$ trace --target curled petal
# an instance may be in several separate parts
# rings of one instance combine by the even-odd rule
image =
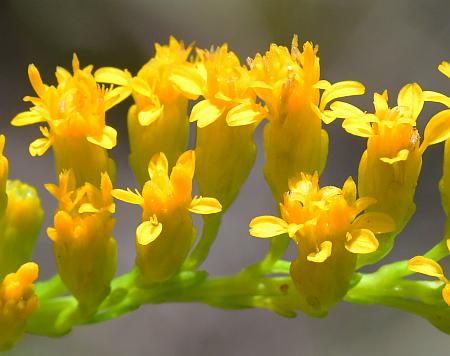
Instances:
[[[381,157],[380,160],[385,163],[392,164],[402,161],[406,161],[409,155],[410,151],[407,149],[403,149],[399,151],[395,157],[391,158],[385,157]]]
[[[368,138],[374,135],[374,131],[370,122],[369,121],[365,121],[352,119],[347,119],[343,121],[342,126],[344,130],[353,135],[361,137]]]
[[[132,78],[130,73],[126,70],[122,70],[112,67],[106,67],[98,69],[95,73],[95,79],[97,82],[104,83],[113,84],[123,86],[128,86],[130,81]]]
[[[416,83],[412,83],[404,86],[399,92],[397,102],[399,107],[402,107],[405,111],[404,116],[407,116],[416,119],[422,110],[424,104],[424,100],[421,87]]]
[[[136,240],[138,244],[143,245],[147,245],[157,239],[160,235],[162,231],[162,224],[158,222],[155,216],[148,221],[143,222],[137,227],[136,232]]]
[[[258,122],[264,118],[264,114],[263,110],[261,106],[255,103],[244,103],[234,107],[234,108],[229,111],[226,117],[227,124],[230,126],[241,126],[253,124]]]
[[[373,103],[374,103],[375,111],[378,114],[382,114],[389,110],[388,103],[388,94],[386,90],[381,94],[375,93]]]
[[[362,95],[365,91],[365,87],[361,83],[354,81],[343,81],[341,82],[335,83],[326,89],[324,91],[321,98],[320,107],[321,111],[325,108],[327,104],[334,100],[338,98],[357,95]]]
[[[114,198],[131,204],[141,205],[145,202],[142,196],[138,194],[133,192],[128,188],[127,190],[119,189],[113,189],[111,193],[111,194]]]
[[[48,138],[44,137],[45,138],[41,138],[37,139],[30,144],[29,149],[29,153],[33,156],[41,156],[49,149],[51,145],[51,141]]]
[[[368,212],[357,217],[352,224],[352,229],[368,229],[377,234],[380,233],[385,233],[390,232],[395,230],[395,223],[393,219],[388,215],[383,213],[377,212]]]
[[[277,217],[271,216],[262,216],[252,219],[249,225],[250,229],[249,232],[251,236],[261,238],[267,238],[277,236],[288,232],[288,224],[282,219]]]
[[[217,199],[209,197],[194,197],[191,202],[188,210],[193,213],[205,215],[206,214],[211,214],[220,212],[222,209],[222,207],[220,203]]]
[[[149,163],[148,168],[149,177],[152,179],[158,175],[168,176],[168,168],[169,164],[167,158],[165,154],[161,152],[161,153],[153,155]]]
[[[169,78],[172,84],[183,94],[190,99],[194,100],[203,94],[204,80],[198,71],[194,67],[188,66],[180,66],[175,68]]]
[[[432,91],[423,91],[424,101],[426,101],[440,103],[449,107],[450,107],[450,97],[440,93]]]
[[[307,259],[308,261],[313,262],[320,263],[324,262],[330,257],[332,250],[332,242],[330,241],[325,241],[320,244],[319,251],[308,254]]]
[[[111,149],[116,146],[117,140],[117,131],[113,128],[109,126],[105,126],[103,129],[102,134],[100,138],[89,136],[87,137],[87,141],[88,141],[101,147],[107,149]]]
[[[449,78],[450,78],[450,63],[446,61],[444,61],[438,66],[438,70]]]
[[[219,108],[213,104],[208,100],[203,100],[196,104],[192,109],[189,121],[193,122],[197,121],[197,127],[201,128],[205,127],[217,120],[222,114],[225,108]]]
[[[365,113],[361,110],[355,106],[348,103],[343,102],[339,101],[334,101],[330,106],[331,111],[335,114],[336,117],[347,119],[359,119],[362,117],[364,117]]]
[[[425,128],[424,134],[424,138],[423,142],[421,146],[421,150],[424,151],[427,146],[441,142],[447,140],[450,136],[450,109],[447,109],[440,112],[433,116],[430,120]]]
[[[47,121],[46,120],[39,112],[35,111],[28,111],[20,113],[13,118],[11,122],[11,125],[16,126],[22,126],[43,122]]]
[[[379,243],[375,236],[373,232],[367,229],[353,229],[349,232],[347,232],[346,236],[347,242],[346,240],[345,248],[349,251],[353,253],[360,254],[365,254],[373,252],[378,249]]]
[[[151,107],[141,110],[138,115],[138,118],[140,125],[144,126],[148,126],[149,125],[158,119],[161,115],[163,113],[164,107],[162,104],[161,106],[157,107]]]
[[[41,97],[45,94],[46,90],[46,86],[43,83],[40,74],[38,70],[34,65],[35,64],[30,64],[28,68],[28,73],[29,79],[33,88],[39,97]]]
[[[105,111],[106,111],[118,104],[124,100],[131,94],[131,90],[127,87],[117,87],[115,88],[106,92],[104,97],[105,103]]]
[[[139,94],[149,98],[152,98],[154,95],[153,91],[149,85],[146,81],[139,77],[134,77],[131,81],[131,88],[136,92]]]
[[[438,278],[443,280],[444,276],[443,271],[441,266],[435,261],[431,259],[421,256],[416,256],[408,261],[408,267],[411,271],[429,276]]]

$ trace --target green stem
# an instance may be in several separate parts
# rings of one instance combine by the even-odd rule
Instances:
[[[217,236],[220,226],[223,213],[217,213],[219,214],[205,215],[203,217],[204,223],[203,225],[202,234],[198,243],[190,255],[185,262],[182,269],[185,270],[196,270],[204,261],[207,257],[209,253],[211,246],[215,240]]]

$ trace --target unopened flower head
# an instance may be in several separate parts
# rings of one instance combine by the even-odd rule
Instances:
[[[169,176],[168,162],[164,153],[154,155],[150,161],[148,167],[150,179],[145,183],[141,193],[137,191],[114,189],[113,196],[117,199],[133,204],[141,205],[143,211],[142,216],[143,222],[137,227],[136,236],[137,257],[136,262],[140,269],[145,282],[161,282],[171,277],[179,270],[191,247],[195,236],[190,212],[201,214],[210,214],[220,212],[222,208],[220,204],[216,199],[208,197],[192,197],[192,183],[195,167],[195,156],[194,151],[187,151],[179,157]]]
[[[139,71],[134,77],[126,70],[121,70],[111,67],[100,68],[95,74],[97,81],[118,85],[133,95],[135,104],[129,109],[128,118],[128,128],[131,152],[130,157],[130,163],[141,186],[148,180],[147,167],[148,162],[153,155],[160,152],[165,152],[171,168],[175,163],[177,158],[186,148],[189,132],[189,122],[187,116],[188,100],[171,78],[179,67],[193,65],[189,62],[192,46],[185,47],[182,41],[177,41],[174,37],[170,37],[168,45],[155,44],[156,53]]]
[[[100,188],[88,183],[78,188],[72,171],[64,171],[59,178],[59,185],[47,184],[46,187],[59,203],[59,208],[54,217],[54,227],[47,229],[47,233],[52,241],[59,274],[67,287],[77,299],[83,312],[89,314],[93,312],[104,298],[108,295],[110,288],[110,282],[115,275],[117,250],[115,241],[112,237],[112,231],[115,222],[111,215],[116,210],[111,193],[112,189],[112,183],[107,173],[102,174]]]
[[[72,62],[73,74],[61,67],[57,67],[56,72],[57,86],[44,84],[36,67],[32,63],[28,69],[29,79],[38,97],[25,96],[24,100],[34,105],[30,110],[19,114],[10,122],[17,127],[37,123],[48,123],[40,128],[43,137],[32,142],[29,147],[30,155],[35,156],[41,156],[53,145],[58,173],[65,169],[73,169],[78,181],[82,184],[86,181],[92,182],[92,174],[100,174],[101,170],[95,169],[99,165],[104,170],[111,170],[105,150],[113,148],[116,144],[116,130],[105,124],[105,112],[118,103],[125,97],[123,88],[106,88],[98,85],[92,74],[93,66],[81,67],[75,54]],[[82,166],[77,162],[79,155],[85,153],[91,164],[84,161]]]
[[[345,81],[332,84],[325,80],[320,80],[320,67],[317,55],[318,47],[309,42],[304,43],[302,52],[298,47],[298,40],[295,35],[290,51],[285,47],[272,44],[269,50],[264,55],[258,54],[249,63],[251,68],[252,86],[258,95],[266,105],[269,121],[265,128],[264,135],[266,163],[264,173],[275,198],[280,201],[287,188],[286,182],[300,172],[306,172],[312,175],[316,170],[320,174],[325,166],[328,150],[328,135],[322,128],[322,122],[329,123],[335,119],[334,113],[326,107],[337,98],[355,95],[360,95],[364,93],[364,86],[358,82],[350,81]]]
[[[348,289],[351,277],[355,269],[356,255],[370,253],[377,250],[379,244],[375,234],[392,231],[394,227],[394,222],[388,215],[376,212],[370,212],[361,214],[366,208],[374,203],[374,199],[367,197],[357,199],[356,185],[351,178],[347,179],[342,189],[332,186],[319,188],[318,181],[318,174],[308,175],[302,173],[299,179],[294,179],[289,182],[289,192],[285,194],[284,201],[280,206],[282,218],[271,216],[262,216],[253,219],[250,224],[250,232],[252,236],[264,238],[271,237],[287,233],[298,245],[298,257],[291,265],[291,275],[301,297],[303,306],[306,312],[312,314],[323,314],[330,307],[342,299]]]
[[[12,347],[19,339],[23,333],[28,319],[38,307],[38,299],[35,293],[33,282],[38,278],[38,264],[29,262],[23,265],[14,273],[8,274],[3,280],[0,286],[0,351],[4,351]]]

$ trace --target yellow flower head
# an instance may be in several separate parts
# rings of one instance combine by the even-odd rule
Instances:
[[[216,213],[221,211],[221,205],[216,199],[207,197],[196,197],[192,198],[192,183],[195,167],[195,156],[194,151],[187,151],[180,156],[169,177],[168,161],[164,153],[154,155],[150,161],[148,167],[148,171],[150,178],[144,185],[142,190],[142,194],[137,191],[133,192],[130,189],[126,190],[117,189],[113,190],[113,196],[117,199],[133,204],[141,205],[143,212],[143,218],[144,222],[137,228],[137,242],[143,245],[146,245],[157,239],[164,227],[159,221],[167,219],[178,210],[187,211],[199,214],[207,214]]]
[[[442,268],[439,263],[429,258],[421,256],[416,256],[408,261],[408,266],[411,271],[433,277],[437,278],[443,282],[442,296],[445,302],[450,306],[450,281],[446,277]],[[450,252],[450,238],[447,242],[447,246]]]
[[[111,215],[115,210],[115,205],[111,194],[112,190],[112,184],[108,175],[104,173],[101,178],[101,184],[100,189],[89,183],[77,188],[74,176],[71,171],[64,171],[59,178],[59,186],[47,183],[46,187],[49,191],[59,202],[59,208],[54,217],[54,227],[47,229],[47,233],[52,241],[59,273],[63,281],[78,300],[82,309],[88,313],[92,312],[109,293],[109,285],[115,273],[117,252],[116,243],[112,236],[112,232],[115,221]]]
[[[5,351],[14,345],[18,340],[24,331],[27,320],[38,307],[38,299],[35,293],[33,282],[38,278],[38,265],[34,263],[30,262],[23,265],[14,273],[8,274],[3,280],[0,287],[0,351]]]
[[[191,52],[192,46],[185,47],[183,43],[178,41],[173,37],[170,37],[168,45],[163,46],[159,44],[155,44],[156,54],[139,70],[138,75],[134,77],[126,70],[121,70],[111,67],[107,67],[98,69],[95,74],[95,78],[100,82],[115,84],[121,87],[130,94],[132,93],[137,106],[139,122],[141,126],[148,126],[160,117],[164,111],[164,104],[168,106],[173,105],[175,101],[179,99],[181,94],[176,85],[169,79],[176,68],[186,63]]]
[[[197,49],[197,60],[195,64],[182,66],[178,68],[171,77],[172,82],[189,98],[195,99],[202,95],[202,100],[193,107],[190,117],[190,122],[197,122],[197,127],[202,128],[207,126],[218,120],[223,114],[229,126],[242,126],[256,123],[263,119],[265,113],[262,107],[255,102],[256,96],[251,87],[250,73],[246,67],[241,65],[239,59],[234,52],[228,50],[228,46],[225,44],[212,51]]]
[[[352,179],[348,178],[341,189],[331,186],[319,187],[317,174],[311,175],[301,174],[299,179],[292,180],[289,184],[290,191],[284,195],[284,201],[280,206],[282,218],[271,216],[263,216],[254,218],[250,223],[250,234],[255,237],[266,238],[287,233],[298,245],[298,258],[292,262],[290,270],[293,281],[300,294],[302,306],[305,312],[314,315],[323,315],[330,307],[343,298],[348,289],[351,278],[355,269],[356,259],[356,254],[366,254],[377,250],[379,243],[375,234],[388,232],[394,230],[394,222],[388,215],[376,212],[369,212],[361,214],[367,207],[374,203],[374,199],[367,197],[356,199],[356,186]]]
[[[367,197],[356,199],[356,186],[351,177],[347,179],[342,189],[333,186],[319,187],[317,174],[311,175],[301,174],[300,179],[289,182],[290,191],[285,194],[284,202],[280,206],[282,218],[270,216],[256,217],[250,224],[250,234],[255,237],[271,237],[286,233],[298,244],[301,249],[308,249],[308,260],[314,262],[325,262],[332,252],[332,245],[341,243],[351,253],[369,253],[377,250],[378,244],[375,234],[394,230],[394,224],[391,218],[385,214],[371,212],[360,215],[366,208],[375,202],[372,198]]]
[[[397,100],[397,106],[389,109],[387,90],[382,94],[374,93],[374,100],[375,114],[367,114],[354,106],[346,103],[336,102],[330,106],[336,116],[345,118],[343,126],[347,132],[361,137],[374,138],[380,151],[381,161],[390,164],[406,160],[412,151],[419,148],[420,136],[416,127],[416,121],[422,110],[425,100],[430,100],[430,92],[424,92],[416,82],[405,86],[400,90]],[[430,145],[444,141],[450,137],[450,110],[445,110],[432,117],[425,128],[424,139],[420,147],[421,153]]]
[[[106,149],[112,149],[116,144],[116,132],[112,127],[105,125],[105,112],[124,99],[123,88],[107,89],[99,86],[92,75],[92,66],[80,68],[78,58],[74,54],[72,63],[73,75],[65,69],[57,66],[56,72],[57,86],[44,84],[36,67],[32,63],[28,69],[29,79],[38,97],[25,96],[24,100],[31,102],[34,106],[28,111],[19,114],[10,122],[17,127],[37,123],[46,122],[51,130],[44,126],[40,128],[44,137],[36,140],[29,145],[30,155],[43,155],[49,147],[53,144],[55,139],[73,139],[82,138],[93,144]]]
[[[249,61],[253,81],[252,86],[256,91],[258,96],[267,104],[270,120],[279,120],[283,121],[289,112],[296,111],[300,107],[306,104],[311,106],[315,113],[327,124],[336,118],[331,111],[325,109],[330,102],[341,97],[364,94],[364,86],[358,82],[350,81],[345,81],[332,84],[325,80],[320,80],[320,64],[317,56],[318,46],[314,46],[311,42],[305,42],[302,51],[298,48],[298,37],[294,36],[290,52],[286,47],[272,44],[265,55],[257,54],[254,59]],[[323,89],[322,96],[318,89]]]

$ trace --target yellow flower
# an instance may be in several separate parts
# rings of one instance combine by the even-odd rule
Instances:
[[[304,43],[302,53],[298,47],[298,38],[294,36],[290,53],[287,48],[273,44],[265,55],[258,54],[250,62],[253,89],[266,105],[269,122],[266,126],[264,132],[265,153],[266,161],[264,172],[266,178],[274,196],[277,201],[282,200],[283,193],[287,190],[287,180],[293,178],[299,172],[305,172],[311,174],[317,170],[320,174],[325,166],[328,150],[328,135],[322,128],[322,122],[329,123],[335,119],[333,112],[327,109],[328,104],[337,98],[355,95],[360,95],[364,93],[364,86],[358,82],[350,81],[345,81],[332,84],[325,80],[320,80],[320,67],[317,55],[318,47],[309,42]]]
[[[171,81],[171,77],[178,67],[188,64],[188,58],[192,50],[192,46],[185,47],[183,42],[178,42],[174,37],[170,37],[168,45],[155,44],[156,54],[139,71],[135,78],[127,71],[110,67],[102,68],[96,71],[95,76],[98,81],[119,85],[133,95],[135,105],[131,106],[128,115],[128,127],[131,151],[130,158],[130,163],[141,186],[148,180],[147,167],[148,162],[153,155],[159,152],[166,152],[170,168],[174,165],[177,158],[186,148],[189,132],[189,124],[187,116],[188,101],[175,84]]]
[[[396,234],[401,231],[415,211],[414,196],[416,187],[422,164],[422,154],[429,145],[435,144],[443,141],[450,137],[450,111],[439,113],[431,118],[425,129],[423,141],[420,145],[420,136],[416,127],[416,121],[422,110],[426,96],[418,84],[412,83],[405,86],[400,90],[397,100],[397,106],[389,109],[387,90],[380,94],[374,93],[374,101],[375,113],[365,113],[356,107],[347,103],[335,102],[330,106],[336,116],[345,118],[342,125],[346,131],[354,135],[368,138],[367,149],[362,156],[359,168],[359,191],[362,196],[374,197],[378,202],[371,209],[391,214],[396,222],[396,231],[392,234],[383,237],[380,241],[382,245],[376,254],[361,258],[361,264],[372,263],[378,260],[390,251]]]
[[[220,212],[222,207],[216,199],[205,197],[192,197],[192,180],[195,168],[195,156],[194,151],[187,151],[180,156],[172,170],[169,178],[169,168],[168,161],[164,153],[154,155],[148,164],[148,172],[150,179],[144,185],[142,192],[117,189],[113,190],[113,196],[117,199],[133,204],[139,205],[143,208],[142,218],[143,222],[136,229],[136,244],[137,252],[136,263],[142,274],[144,282],[148,283],[165,281],[171,277],[179,270],[189,251],[195,238],[195,232],[189,211],[198,214],[210,214]]]
[[[46,184],[46,188],[59,201],[59,207],[54,217],[54,228],[47,228],[47,234],[52,241],[57,266],[60,277],[69,290],[77,298],[81,311],[88,315],[94,312],[103,299],[109,294],[111,281],[115,274],[117,251],[116,243],[112,236],[112,231],[115,221],[110,215],[116,210],[111,193],[112,189],[112,183],[107,173],[102,174],[100,189],[89,183],[77,188],[77,184],[71,171],[64,171],[59,178],[59,186],[51,184]]]
[[[171,76],[172,82],[189,98],[195,99],[202,95],[202,99],[192,109],[189,121],[198,123],[196,150],[197,162],[196,177],[201,195],[211,195],[217,197],[221,202],[225,210],[230,206],[250,171],[256,155],[256,149],[252,137],[256,126],[264,117],[266,113],[261,105],[256,102],[256,96],[251,87],[251,78],[248,69],[240,64],[238,57],[225,44],[215,50],[209,51],[197,49],[197,61],[193,64],[188,64],[178,67]]]
[[[107,89],[98,85],[91,73],[93,66],[88,66],[82,69],[75,54],[72,63],[73,75],[63,68],[57,67],[56,72],[57,86],[44,84],[36,67],[32,63],[28,69],[29,78],[37,97],[25,96],[24,101],[31,102],[34,106],[28,111],[19,114],[10,122],[17,127],[36,123],[47,123],[49,127],[41,127],[40,130],[44,137],[36,140],[30,144],[29,151],[32,156],[42,156],[52,145],[55,155],[57,174],[66,169],[73,169],[78,183],[90,182],[99,185],[100,172],[107,171],[114,177],[114,169],[113,162],[108,157],[106,150],[113,148],[116,144],[116,130],[105,124],[105,112],[125,98],[127,94],[123,88]],[[81,155],[84,159],[80,160]]]
[[[442,268],[439,263],[429,258],[421,256],[416,256],[408,261],[408,268],[414,272],[437,278],[443,282],[442,295],[445,302],[450,306],[450,282],[445,276]],[[447,240],[447,246],[450,252],[450,240]]]
[[[290,270],[293,281],[300,294],[302,306],[305,312],[314,315],[323,315],[332,306],[343,298],[347,291],[356,265],[356,255],[370,253],[378,249],[378,241],[374,234],[390,232],[396,227],[393,221],[387,214],[375,212],[361,213],[369,206],[374,204],[375,200],[367,197],[356,199],[356,186],[350,176],[341,189],[333,186],[319,187],[317,171],[314,175],[301,174],[300,178],[289,181],[289,192],[284,195],[284,202],[280,204],[281,218],[270,216],[255,217],[250,223],[250,234],[255,237],[264,238],[287,234],[298,245],[298,257],[292,262]]]
[[[20,338],[24,331],[28,319],[38,307],[38,299],[35,294],[33,282],[38,278],[38,265],[34,263],[30,262],[23,265],[14,273],[8,274],[3,280],[0,287],[0,351],[4,351],[12,347]]]

